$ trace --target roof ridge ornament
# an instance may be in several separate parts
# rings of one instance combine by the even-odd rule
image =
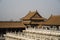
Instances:
[[[31,11],[28,12],[31,13]]]
[[[51,13],[51,18],[53,16]]]
[[[36,12],[37,13],[38,13],[37,9]]]

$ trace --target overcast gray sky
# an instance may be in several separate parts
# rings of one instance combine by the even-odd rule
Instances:
[[[40,14],[41,15],[46,18],[48,18],[51,14],[56,15],[60,15],[60,0],[0,0],[0,21],[8,21],[12,19],[15,20],[20,20],[18,19],[26,15],[30,10],[34,11],[37,10]]]

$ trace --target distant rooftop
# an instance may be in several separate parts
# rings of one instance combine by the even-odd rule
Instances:
[[[48,25],[60,25],[60,15],[53,15],[43,24]]]
[[[26,26],[20,21],[0,21],[0,28],[25,28]]]

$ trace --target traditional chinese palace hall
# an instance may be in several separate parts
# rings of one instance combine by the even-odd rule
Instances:
[[[29,27],[36,28],[42,28],[42,24],[44,26],[57,26],[57,29],[59,25],[60,27],[60,15],[55,16],[57,15],[53,16],[52,16],[48,19],[47,19],[43,17],[36,11],[29,11],[28,14],[20,19],[22,21],[0,21],[0,34],[5,34],[7,32],[17,32],[21,31],[22,33],[22,30],[26,30],[24,29]]]

